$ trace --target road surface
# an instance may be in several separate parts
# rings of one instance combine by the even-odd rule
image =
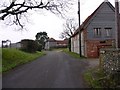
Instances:
[[[46,56],[44,56],[32,62],[19,66],[12,70],[4,74],[3,75],[3,88],[86,88],[87,86],[84,81],[83,78],[83,73],[86,69],[87,65],[88,67],[88,62],[87,62],[84,60],[77,59],[73,58],[67,54],[64,53],[60,51],[49,51]]]

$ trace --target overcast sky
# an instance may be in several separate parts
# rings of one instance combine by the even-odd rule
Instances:
[[[8,39],[12,41],[12,43],[18,42],[22,39],[33,39],[34,41],[35,37],[35,36],[38,32],[45,31],[47,32],[49,37],[52,37],[56,39],[60,39],[59,36],[60,38],[60,34],[63,30],[63,26],[62,28],[64,22],[64,18],[63,20],[62,18],[55,15],[49,12],[44,11],[44,13],[42,13],[42,10],[40,14],[36,13],[32,14],[31,17],[28,17],[32,20],[30,21],[31,23],[26,24],[27,30],[19,31],[16,30],[9,26],[5,26],[3,21],[0,21],[0,43],[2,40],[6,40]],[[105,0],[80,0],[81,2],[81,22],[83,22],[97,7]],[[71,10],[69,10],[68,15],[69,19],[71,16],[71,18],[75,18],[77,23],[78,23],[78,22],[77,18],[78,20],[77,9],[78,9],[77,2],[79,0],[75,0],[74,5],[73,5]],[[109,0],[113,5],[114,5],[114,0]]]

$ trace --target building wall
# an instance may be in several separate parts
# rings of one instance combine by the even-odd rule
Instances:
[[[49,42],[46,42],[45,45],[45,49],[48,50],[50,49],[49,44]]]
[[[51,48],[52,48],[56,47],[57,43],[58,42],[49,42],[50,49]]]
[[[96,58],[99,57],[99,52],[100,48],[103,48],[114,47],[115,41],[115,13],[110,7],[107,3],[102,4],[101,6],[95,13],[91,18],[88,23],[84,26],[84,29],[81,34],[81,43],[82,55],[86,57]],[[74,36],[71,40],[71,46],[72,44],[71,48],[72,52],[79,53],[79,36],[75,35],[77,36]],[[101,31],[101,36],[99,37],[95,37],[94,27],[95,28],[102,28],[100,29]],[[105,28],[111,28],[111,36],[109,37],[106,36],[106,32]],[[77,39],[75,38],[78,37]]]
[[[51,48],[56,47],[57,43],[55,42],[48,42],[50,41],[46,42],[45,47],[45,49],[49,50]]]
[[[86,56],[86,48],[85,50],[86,46],[85,42],[86,38],[86,30],[85,30],[81,32],[81,48],[82,56]]]
[[[74,37],[72,37],[71,40],[71,52],[74,52]]]
[[[77,35],[71,38],[71,51],[79,54],[79,34],[77,34]]]
[[[88,36],[86,38],[86,47],[87,45],[86,49],[87,53],[86,51],[86,56],[91,58],[95,58],[99,57],[99,52],[100,48],[104,48],[113,47],[115,46],[113,45],[115,41],[115,15],[114,17],[115,13],[107,4],[104,4],[104,5],[100,7],[100,9],[96,12],[95,17],[92,18],[90,23],[89,24],[86,29],[87,29],[87,33],[84,35]],[[99,37],[95,37],[94,32],[94,28],[101,28],[101,36]],[[105,28],[112,28],[111,31],[112,35],[109,37],[106,36],[106,33]]]
[[[87,33],[88,31],[87,39],[91,40],[95,39],[93,40],[101,40],[110,39],[114,39],[115,37],[115,12],[106,4],[104,4],[104,5],[100,7],[100,8],[96,13],[94,17],[92,18],[89,24],[88,26],[87,24]],[[101,37],[97,38],[94,37],[94,28],[101,28]],[[112,33],[112,37],[106,37],[106,33],[105,28],[109,28],[108,27],[112,28],[112,32],[110,33]]]
[[[11,46],[8,46],[12,48],[17,48],[17,49],[21,48],[21,43],[11,43]]]
[[[87,57],[92,58],[98,58],[100,54],[99,52],[101,48],[112,48],[115,40],[111,40],[101,41],[95,40],[91,40],[86,42],[87,46],[86,49],[87,47]]]

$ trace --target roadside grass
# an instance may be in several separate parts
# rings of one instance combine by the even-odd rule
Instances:
[[[66,53],[73,57],[79,59],[81,59],[86,58],[82,56],[81,58],[80,55],[76,53],[72,52],[70,52],[68,48],[53,48],[49,50],[52,51],[61,51]]]
[[[117,83],[116,82],[111,76],[107,75],[104,74],[103,70],[98,67],[97,67],[90,69],[85,72],[84,74],[84,78],[87,84],[92,88],[96,90],[97,89],[103,90],[105,88],[116,88],[117,87]]]
[[[2,49],[2,72],[8,71],[9,70],[19,65],[32,61],[38,58],[39,57],[43,56],[44,55],[46,54],[43,52],[29,53],[24,52],[17,49],[9,49],[7,48],[5,49],[6,48]]]
[[[105,75],[101,69],[99,69],[98,65],[97,67],[87,70],[84,74],[84,78],[87,84],[92,88],[103,88],[102,83],[103,85],[102,80],[104,79]]]
[[[62,51],[67,48],[52,48],[48,50],[51,51],[61,51],[62,49]]]
[[[63,49],[61,50],[66,53],[75,58],[81,59],[80,58],[82,59],[86,57],[81,56],[83,57],[80,57],[80,55],[76,53],[72,52],[70,52],[68,48]]]

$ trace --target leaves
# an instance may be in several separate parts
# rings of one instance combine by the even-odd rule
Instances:
[[[40,45],[41,43],[43,50],[45,46],[45,42],[50,38],[48,37],[46,32],[40,32],[38,33],[37,33],[35,37],[36,37],[36,40]]]

